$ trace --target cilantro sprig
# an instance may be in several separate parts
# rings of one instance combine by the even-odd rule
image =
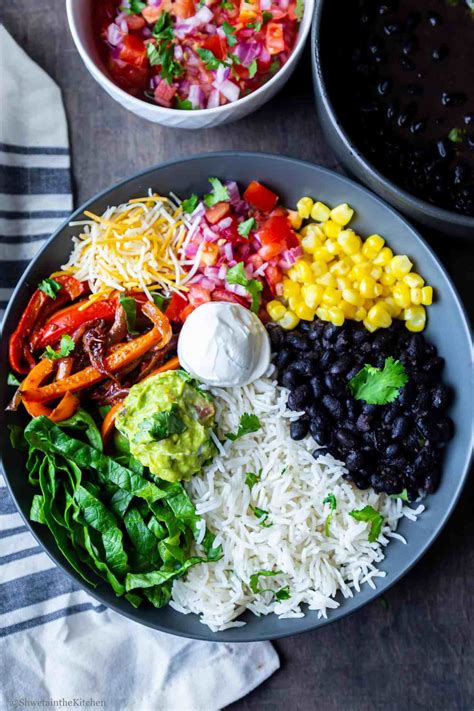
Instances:
[[[74,341],[70,335],[65,334],[61,337],[59,349],[58,351],[55,351],[49,344],[46,348],[42,356],[53,361],[70,355],[74,351],[75,345]]]
[[[245,483],[251,490],[254,485],[260,481],[262,473],[262,469],[260,469],[258,473],[258,474],[254,472],[247,472],[245,476]]]
[[[278,571],[260,570],[250,576],[249,583],[250,589],[254,594],[258,594],[264,592],[268,592],[268,590],[263,589],[259,587],[259,577],[273,577],[277,575],[282,573],[282,571],[276,570]]]
[[[255,219],[252,217],[240,223],[238,227],[238,234],[245,237],[248,237],[250,232],[255,228],[257,224]]]
[[[179,413],[179,408],[174,402],[169,409],[155,414],[151,417],[146,419],[141,423],[139,436],[140,440],[143,434],[155,441],[160,441],[167,438],[173,434],[182,434],[187,428]]]
[[[141,13],[141,11],[147,7],[147,3],[140,0],[129,0],[128,6],[120,6],[120,10],[129,14],[137,14]]]
[[[46,278],[39,283],[38,288],[41,291],[52,299],[55,300],[59,291],[61,290],[61,284],[51,278]]]
[[[202,48],[198,48],[197,53],[204,63],[207,69],[214,70],[218,69],[219,65],[223,63],[215,56],[211,50]]]
[[[260,295],[263,288],[263,284],[259,280],[247,278],[243,262],[240,262],[227,271],[226,278],[227,284],[233,284],[240,285],[246,289],[252,299],[251,310],[255,313],[257,313],[260,305]]]
[[[324,526],[324,529],[326,537],[329,537],[330,533],[330,524],[332,519],[333,513],[337,506],[337,501],[335,496],[333,493],[329,493],[323,500],[323,504],[330,504],[330,512],[326,518]]]
[[[211,207],[219,202],[225,202],[231,200],[227,189],[218,178],[212,177],[208,179],[213,189],[211,193],[206,194],[203,199],[205,204],[209,207]]]
[[[197,195],[193,193],[190,197],[186,199],[181,202],[181,206],[184,212],[188,214],[193,213],[199,203],[199,199]]]
[[[357,400],[362,400],[369,404],[384,405],[392,402],[399,396],[401,388],[405,386],[408,381],[408,376],[402,363],[389,356],[385,361],[383,369],[378,368],[367,364],[349,381],[348,385],[353,397]]]
[[[232,441],[235,441],[248,434],[258,431],[261,427],[261,423],[258,417],[254,414],[248,413],[244,413],[240,418],[239,426],[236,433],[227,433],[226,438]]]
[[[174,79],[182,75],[184,71],[183,66],[178,62],[174,60],[174,48],[173,41],[174,37],[172,16],[167,12],[163,12],[155,24],[153,30],[153,37],[156,42],[155,46],[151,41],[147,45],[147,56],[149,61],[152,66],[161,65],[160,75],[168,84],[172,83]]]
[[[235,46],[237,44],[238,40],[235,34],[235,28],[226,21],[221,26],[226,35],[227,44],[231,47]]]
[[[379,537],[384,521],[383,516],[371,506],[367,505],[361,509],[351,511],[350,514],[353,518],[359,521],[370,523],[370,527],[368,537],[369,542],[375,542]]]
[[[268,520],[269,516],[269,512],[259,507],[255,506],[249,506],[254,514],[259,520],[258,522],[261,527],[268,528],[274,524]]]
[[[248,65],[249,78],[253,78],[257,72],[258,67],[256,58]]]
[[[7,383],[9,386],[13,386],[17,387],[21,385],[21,383],[18,379],[13,373],[9,372],[7,378]]]

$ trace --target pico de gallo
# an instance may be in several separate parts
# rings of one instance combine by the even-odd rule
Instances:
[[[114,80],[128,93],[164,107],[185,110],[213,108],[233,102],[252,93],[266,82],[288,61],[295,44],[304,9],[304,0],[147,0],[105,0],[93,4],[96,33],[107,66]]]

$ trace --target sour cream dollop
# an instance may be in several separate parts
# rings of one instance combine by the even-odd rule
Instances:
[[[241,386],[252,382],[262,376],[269,366],[271,354],[269,337],[265,328],[257,315],[240,305],[226,302],[208,302],[198,307],[187,317],[180,334],[178,342],[178,356],[182,368],[201,381],[210,385],[226,387],[231,386]]]

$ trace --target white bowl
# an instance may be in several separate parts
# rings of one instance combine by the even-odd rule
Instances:
[[[165,108],[134,97],[123,90],[111,79],[97,48],[93,33],[91,18],[91,3],[98,0],[66,0],[68,22],[74,42],[84,63],[91,74],[113,99],[132,112],[149,121],[176,128],[196,129],[216,126],[239,119],[257,109],[275,95],[284,85],[295,69],[308,35],[312,20],[315,0],[305,0],[305,8],[295,47],[287,63],[265,84],[253,93],[234,102],[215,108],[189,111]]]

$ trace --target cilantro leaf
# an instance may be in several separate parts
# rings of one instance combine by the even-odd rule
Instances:
[[[125,316],[126,320],[128,333],[132,335],[136,334],[137,332],[135,328],[136,316],[136,302],[134,298],[126,296],[120,293],[119,302],[125,312]]]
[[[337,506],[337,501],[335,496],[333,493],[329,493],[323,500],[323,504],[330,504],[330,512],[327,517],[325,521],[324,529],[326,537],[329,537],[330,531],[330,524],[332,519],[332,515]]]
[[[243,236],[248,237],[250,231],[256,227],[256,220],[252,217],[247,220],[240,223],[238,227],[238,231],[239,235]]]
[[[274,593],[276,600],[280,602],[289,599],[291,596],[290,589],[289,591],[289,586],[285,586],[279,590]]]
[[[181,206],[184,212],[188,214],[193,213],[199,203],[199,199],[197,195],[193,193],[190,197],[186,199],[181,202]]]
[[[128,6],[123,6],[119,9],[129,14],[137,14],[141,13],[141,11],[147,7],[147,4],[141,0],[129,0]]]
[[[463,135],[464,133],[462,129],[456,128],[452,128],[448,134],[448,138],[451,142],[456,143],[462,143],[463,139]]]
[[[246,24],[248,25],[245,26],[250,29],[253,29],[257,32],[261,31],[262,23],[263,22],[257,21]]]
[[[390,495],[390,498],[398,498],[404,501],[409,502],[409,497],[408,492],[406,488],[405,488],[399,493]]]
[[[209,178],[208,180],[211,184],[213,189],[211,193],[205,195],[203,199],[206,205],[210,207],[220,202],[230,201],[230,197],[227,189],[221,182],[218,178]]]
[[[260,570],[250,576],[249,583],[250,588],[254,594],[258,594],[264,592],[269,592],[265,590],[258,587],[258,581],[259,577],[273,577],[281,573],[283,571],[276,571]]]
[[[153,37],[158,40],[167,39],[171,39],[174,37],[173,26],[173,20],[169,12],[163,12],[159,17],[154,26],[153,31]]]
[[[274,59],[276,60],[273,60],[269,67],[269,70],[268,70],[271,75],[273,75],[278,72],[281,67],[281,63],[279,59]]]
[[[262,472],[261,468],[258,473],[259,474],[257,474],[253,472],[247,472],[245,476],[245,483],[250,489],[260,480]]]
[[[226,438],[232,441],[235,441],[243,436],[257,431],[261,428],[261,424],[259,419],[256,415],[248,413],[244,413],[240,418],[239,426],[236,433],[227,433]]]
[[[248,279],[246,275],[243,262],[240,262],[227,271],[226,278],[227,284],[237,284],[243,286],[247,291],[251,297],[252,301],[251,308],[253,312],[257,313],[260,305],[260,292],[262,291],[263,287],[262,283],[258,280],[254,279]]]
[[[212,70],[216,70],[221,63],[215,56],[211,50],[206,49],[202,48],[198,48],[197,52],[199,56],[205,64],[207,69]]]
[[[155,441],[160,441],[167,438],[173,434],[182,434],[187,428],[179,413],[178,406],[174,402],[169,409],[155,414],[151,417],[144,420],[140,426],[140,432],[138,436],[139,440],[143,439],[142,434]]]
[[[262,19],[264,24],[272,20],[273,19],[273,15],[271,12],[267,11],[263,11],[262,15]]]
[[[175,108],[181,110],[193,110],[193,105],[189,99],[182,99],[181,100],[179,96],[175,96]]]
[[[68,335],[66,334],[61,337],[59,351],[55,351],[52,347],[48,345],[42,355],[50,360],[57,360],[61,358],[69,356],[74,350],[75,346],[73,339]]]
[[[257,65],[257,61],[255,58],[250,64],[248,67],[249,74],[249,78],[253,78],[257,72],[258,67]]]
[[[234,7],[234,3],[229,0],[222,0],[220,4],[221,8],[224,9],[232,10]]]
[[[21,385],[20,381],[18,379],[13,373],[9,372],[7,378],[7,383],[8,385],[17,387]]]
[[[349,389],[356,400],[362,400],[369,404],[385,404],[393,402],[398,396],[401,388],[408,382],[408,376],[401,362],[390,357],[385,360],[383,370],[366,364],[348,383]]]
[[[147,45],[147,56],[152,66],[161,65],[160,75],[167,83],[171,84],[174,78],[181,76],[184,71],[182,65],[174,60],[174,48],[172,42],[174,37],[172,16],[167,12],[163,12],[155,24],[153,30],[153,36],[156,41],[156,45],[150,42]]]
[[[383,516],[371,506],[369,505],[359,510],[354,510],[349,513],[355,519],[359,521],[366,522],[371,524],[368,536],[369,542],[375,542],[379,536],[384,522]]]
[[[235,28],[226,21],[221,26],[226,35],[227,42],[230,48],[236,45],[238,41],[237,37],[235,37]]]
[[[265,528],[272,527],[273,523],[267,521],[269,514],[269,512],[259,507],[249,506],[257,518],[261,519],[258,521],[259,525]]]
[[[38,289],[54,300],[61,288],[61,284],[51,278],[46,278],[38,284]]]
[[[304,12],[304,0],[296,0],[296,4],[294,13],[296,18],[300,23],[302,19]]]

